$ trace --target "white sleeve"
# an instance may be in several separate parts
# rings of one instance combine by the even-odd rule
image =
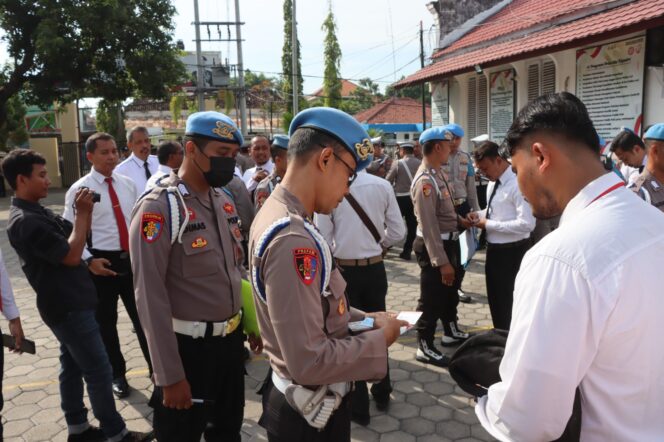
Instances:
[[[326,240],[332,251],[334,251],[334,224],[332,218],[334,210],[331,215],[328,215],[316,213],[314,215],[314,223],[325,240]]]
[[[251,192],[255,189],[258,183],[253,178],[254,175],[256,171],[255,169],[248,169],[248,170],[244,172],[244,174],[242,178],[248,191]]]
[[[500,365],[500,374],[502,381],[491,386],[487,395],[479,399],[475,411],[483,427],[493,436],[502,441],[551,441],[560,437],[572,413],[575,392],[592,361],[599,345],[598,338],[612,309],[601,298],[586,278],[567,264],[549,256],[538,256],[530,260],[527,254],[516,280],[512,321],[504,356]]]
[[[14,296],[11,284],[1,251],[0,252],[0,285],[2,308],[2,313],[8,321],[19,317],[19,311],[16,305]]]
[[[532,214],[532,210],[529,203],[526,202],[521,192],[516,188],[510,195],[512,200],[515,205],[517,214],[516,219],[511,220],[501,221],[490,219],[486,220],[486,231],[517,234],[524,234],[532,232],[535,228],[536,220]]]
[[[402,239],[406,233],[406,227],[397,202],[396,197],[389,184],[385,183],[383,192],[386,196],[387,200],[385,215],[384,246],[389,247],[398,242]]]
[[[65,198],[63,215],[62,216],[73,224],[74,224],[75,220],[75,215],[74,202],[76,194],[78,187],[72,186],[66,193]],[[84,261],[93,256],[89,251],[87,244],[83,250],[81,258]]]

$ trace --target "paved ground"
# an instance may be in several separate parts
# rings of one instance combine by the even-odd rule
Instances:
[[[391,376],[394,386],[391,406],[387,413],[379,412],[371,405],[371,423],[368,427],[352,426],[353,441],[407,442],[412,441],[459,441],[468,442],[493,440],[479,425],[474,413],[472,399],[458,388],[445,370],[424,365],[414,360],[416,346],[413,332],[408,332],[389,350]],[[58,342],[41,320],[37,312],[34,293],[24,277],[16,255],[10,247],[4,229],[7,221],[9,198],[2,198],[0,202],[0,244],[16,296],[26,337],[36,341],[37,356],[5,354],[3,391],[5,402],[3,414],[6,441],[66,441],[66,426],[59,406],[58,375]],[[128,399],[115,401],[130,429],[146,431],[150,429],[152,413],[146,403],[151,391],[151,384],[147,376],[147,369],[127,315],[122,309],[118,326],[129,372],[128,379],[134,390]],[[387,268],[389,283],[388,308],[395,311],[414,310],[418,293],[418,268],[414,262],[403,262],[392,253],[387,258]],[[474,304],[460,304],[460,323],[471,329],[481,329],[490,325],[483,273],[484,256],[480,254],[475,260],[466,276],[463,288],[475,298]],[[266,441],[265,432],[256,424],[261,408],[259,398],[255,393],[267,370],[267,363],[263,357],[256,357],[247,365],[245,418],[243,428],[243,441]],[[63,191],[51,193],[45,204],[58,213],[62,212]],[[6,321],[2,320],[0,326],[6,331]]]

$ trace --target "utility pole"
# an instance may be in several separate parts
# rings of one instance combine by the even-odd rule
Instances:
[[[292,98],[293,117],[299,112],[298,81],[298,62],[297,31],[296,8],[296,0],[292,0],[292,24],[291,28],[292,48]]]
[[[421,88],[422,113],[423,128],[422,129],[423,131],[426,130],[426,114],[425,91],[425,83],[421,83]],[[421,68],[424,68],[424,57],[423,36],[423,25],[421,20],[420,22],[420,54]]]
[[[204,92],[204,73],[201,46],[199,15],[198,0],[194,0],[194,10],[196,45],[197,73],[196,91],[198,99],[198,107],[199,111],[205,111]]]
[[[241,26],[240,19],[239,0],[235,0],[236,33],[238,58],[238,81],[240,90],[239,93],[239,100],[241,124],[241,132],[245,137],[247,134],[246,111],[246,99],[244,77],[243,62],[242,47]]]

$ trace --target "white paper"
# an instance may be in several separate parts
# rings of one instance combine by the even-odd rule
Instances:
[[[410,324],[407,326],[402,326],[400,330],[400,335],[411,329],[416,323],[422,314],[422,312],[410,311],[406,311],[398,313],[397,319],[406,321]]]

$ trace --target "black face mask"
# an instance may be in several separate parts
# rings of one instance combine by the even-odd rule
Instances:
[[[196,161],[194,161],[195,163],[201,170],[206,181],[211,187],[222,187],[229,183],[233,179],[236,163],[235,159],[230,157],[216,157],[218,156],[211,157],[207,155],[201,150],[202,154],[207,157],[210,163],[210,171],[203,171]]]

